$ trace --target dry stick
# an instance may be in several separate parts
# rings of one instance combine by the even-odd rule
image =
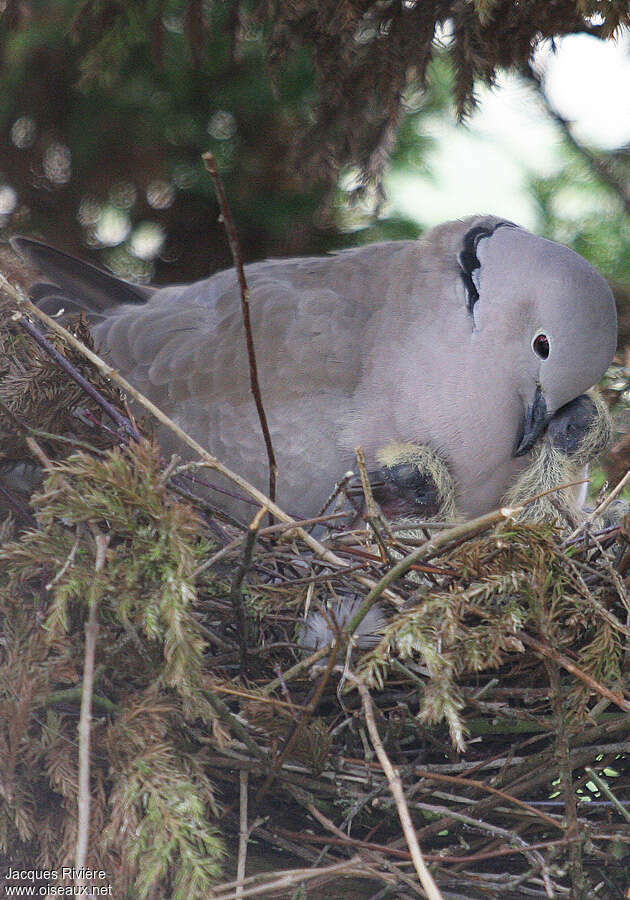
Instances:
[[[282,766],[285,759],[292,749],[308,720],[314,715],[336,663],[337,655],[337,648],[335,647],[330,654],[326,669],[315,688],[305,711],[294,723],[287,734],[286,740],[279,755],[273,762],[273,767],[256,796],[256,806],[260,805]]]
[[[454,540],[458,540],[484,530],[499,522],[507,520],[515,516],[523,507],[503,508],[441,532],[430,540],[426,542],[396,564],[374,585],[344,631],[348,635],[353,634],[371,607],[386,590],[392,582],[404,574],[418,560],[424,556],[433,554],[438,549]],[[263,693],[267,694],[279,687],[283,680],[289,680],[295,677],[328,654],[330,648],[324,647],[308,658],[299,662],[288,670],[280,677],[267,684],[263,689]],[[335,647],[339,646],[337,640]]]
[[[608,699],[625,712],[630,712],[630,702],[621,695],[614,692],[583,671],[564,655],[523,632],[519,632],[515,635],[520,641],[533,649],[544,658],[550,659],[585,683],[595,692]]]
[[[230,600],[233,608],[238,635],[240,659],[240,675],[244,680],[247,675],[247,659],[248,637],[247,619],[245,613],[241,589],[243,580],[251,567],[254,548],[261,522],[267,511],[266,507],[261,507],[257,512],[248,529],[242,559],[234,575],[230,589]]]
[[[589,766],[585,766],[585,770],[599,788],[601,792],[605,794],[625,820],[630,823],[630,814],[628,811],[620,802],[610,789],[605,780],[601,778],[597,772]]]
[[[138,403],[146,409],[163,425],[169,429],[185,444],[196,452],[210,469],[214,469],[227,478],[256,500],[261,506],[265,506],[279,519],[294,526],[298,535],[310,549],[323,559],[335,566],[346,568],[346,563],[300,527],[293,518],[286,513],[273,501],[239,475],[233,472],[183,430],[158,407],[108,364],[49,316],[9,285],[3,284],[3,289],[7,290],[24,310],[42,321],[52,330],[59,334],[73,347],[90,360],[101,373],[115,382]],[[374,580],[362,576],[356,578],[359,582],[370,588],[374,586]],[[16,320],[22,317],[22,313],[15,313]]]
[[[83,390],[87,394],[103,409],[121,430],[136,440],[140,440],[141,436],[126,418],[95,389],[85,377],[81,375],[65,356],[58,351],[51,342],[34,327],[31,322],[20,313],[16,313],[11,317],[19,326],[32,337],[35,341]],[[0,284],[5,291],[8,284],[0,274]]]
[[[630,470],[628,470],[620,481],[615,487],[602,501],[569,536],[563,543],[565,546],[572,542],[586,526],[592,522],[603,510],[607,508],[614,499],[619,495],[630,479]]]
[[[574,838],[569,845],[569,870],[571,879],[572,895],[577,900],[586,898],[586,882],[582,864],[582,851],[576,799],[574,790],[566,716],[561,694],[560,672],[558,663],[554,660],[546,659],[545,664],[548,673],[555,723],[555,751],[563,793],[567,826],[567,837]]]
[[[330,647],[324,646],[305,659],[301,660],[276,678],[262,687],[260,692],[265,696],[271,693],[285,682],[292,680],[318,662],[330,653]]]
[[[540,819],[557,828],[563,829],[562,822],[548,815],[516,797],[506,792],[493,787],[480,781],[462,776],[456,776],[432,773],[428,770],[414,767],[413,771],[418,777],[440,782],[460,785],[466,787],[473,787],[485,792],[491,793],[527,811],[535,817]],[[471,800],[472,804],[480,801]]]
[[[528,505],[545,496],[571,486],[585,483],[581,480],[562,484],[530,497],[520,505],[513,507],[503,507],[443,531],[424,543],[398,562],[374,585],[345,629],[348,634],[353,634],[373,604],[389,587],[392,582],[406,573],[420,559],[432,556],[445,545],[452,542],[461,543],[473,535],[481,532],[500,522],[512,519]]]
[[[361,680],[353,678],[361,695],[366,723],[374,747],[380,763],[389,783],[406,840],[418,878],[429,900],[442,900],[442,895],[425,863],[416,835],[415,828],[409,812],[399,774],[392,765],[382,745],[374,717],[372,699],[368,689]]]
[[[367,469],[364,453],[361,446],[356,446],[355,451],[358,464],[363,492],[366,504],[366,518],[369,524],[372,528],[381,553],[381,562],[387,562],[391,563],[392,559],[381,533],[381,525],[383,525],[384,530],[388,531],[387,523],[384,519],[375,501]],[[388,535],[390,540],[394,540],[393,536],[390,531]]]
[[[238,849],[238,857],[236,878],[239,883],[236,888],[235,898],[243,898],[243,887],[242,883],[245,877],[248,837],[249,839],[248,820],[248,771],[242,768],[239,770],[240,802],[239,838]]]
[[[213,566],[219,561],[241,545],[248,535],[244,535],[236,538],[224,546],[211,557],[194,570],[192,577],[195,578],[200,574]],[[283,522],[268,526],[258,531],[258,536],[261,537],[271,534],[286,532],[290,532],[294,526],[292,524]],[[331,513],[333,514],[319,516],[308,519],[303,519],[299,520],[299,526],[303,527],[328,521],[335,518],[341,518],[345,517],[346,513]]]
[[[507,507],[497,510],[453,527],[438,534],[413,551],[390,568],[370,591],[345,629],[350,635],[355,631],[371,607],[389,586],[394,581],[406,573],[414,563],[425,557],[430,555],[450,542],[463,539],[485,530],[497,523],[513,518],[523,507],[519,506],[514,508]]]
[[[86,865],[89,836],[90,818],[90,733],[95,654],[98,625],[97,620],[97,601],[100,590],[100,573],[104,570],[106,550],[110,539],[93,526],[93,532],[96,544],[95,577],[91,586],[88,599],[89,612],[86,629],[83,682],[80,716],[78,729],[79,747],[78,796],[78,815],[75,866],[79,873],[75,879],[75,886],[81,888],[87,881],[81,872]]]
[[[305,880],[334,875],[343,876],[373,877],[371,873],[367,875],[365,862],[359,854],[350,859],[324,868],[292,869],[284,870],[268,873],[262,873],[243,879],[244,890],[241,896],[248,897],[273,892],[291,887]],[[212,897],[216,900],[234,900],[236,895],[232,892],[232,888],[236,888],[240,882],[230,882],[223,885],[214,886]],[[266,883],[255,885],[251,883],[265,879]]]
[[[251,389],[255,402],[263,434],[269,464],[269,498],[275,502],[277,471],[277,466],[270,433],[261,395],[251,323],[249,302],[250,294],[245,275],[237,234],[229,205],[213,154],[208,151],[202,155],[203,163],[213,180],[217,197],[239,282],[242,312],[246,338]]]
[[[394,868],[389,859],[390,848],[373,844],[353,839],[339,828],[312,803],[306,801],[305,806],[311,814],[324,828],[332,833],[335,837],[331,839],[327,834],[324,838],[327,843],[321,852],[319,858],[328,852],[330,844],[337,844],[345,848],[350,847],[362,848],[374,850],[379,854],[377,858],[381,865]],[[396,874],[397,878],[405,882],[415,893],[419,893],[418,887],[414,880],[397,869]],[[408,853],[398,851],[393,853],[392,855],[404,858],[410,857]]]

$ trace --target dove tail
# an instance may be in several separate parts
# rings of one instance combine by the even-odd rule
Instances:
[[[11,245],[18,254],[29,261],[49,278],[51,282],[37,282],[30,290],[31,298],[43,311],[53,315],[62,309],[67,313],[86,311],[92,319],[105,317],[110,309],[121,304],[143,304],[155,290],[149,287],[130,283],[92,265],[34,239],[17,236],[11,239]]]

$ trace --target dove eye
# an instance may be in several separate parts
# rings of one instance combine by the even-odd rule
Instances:
[[[547,359],[550,351],[550,346],[548,337],[545,334],[541,333],[534,338],[532,345],[534,351],[541,359]]]

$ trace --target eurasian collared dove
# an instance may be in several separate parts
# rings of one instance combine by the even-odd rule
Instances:
[[[473,517],[497,506],[528,463],[526,457],[555,413],[598,381],[610,364],[616,347],[616,311],[611,291],[602,276],[577,253],[497,217],[479,216],[438,226],[417,240],[370,245],[325,257],[267,261],[246,266],[252,321],[263,399],[279,465],[278,502],[292,514],[315,515],[336,479],[353,464],[355,446],[362,445],[370,469],[378,468],[381,449],[393,444],[426,445],[445,460],[455,482],[458,513]],[[13,244],[59,286],[37,285],[36,296],[43,308],[89,309],[96,345],[120,371],[198,441],[261,489],[265,489],[267,460],[251,392],[236,273],[231,269],[190,285],[153,288],[132,285],[37,242],[17,237]],[[218,503],[242,518],[252,515],[240,502],[221,494]],[[178,449],[169,433],[159,434],[166,451]]]

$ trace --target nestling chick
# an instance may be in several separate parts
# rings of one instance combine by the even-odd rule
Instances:
[[[410,522],[434,519],[452,519],[456,514],[455,484],[446,462],[436,452],[426,445],[392,442],[376,453],[379,468],[367,472],[373,497],[383,513],[389,520]],[[347,485],[347,494],[352,498],[363,498],[361,479],[355,475]]]
[[[560,519],[573,529],[585,517],[584,505],[587,495],[588,465],[608,446],[612,433],[612,425],[607,406],[596,390],[591,390],[588,395],[582,395],[561,408],[550,421],[544,437],[536,446],[531,463],[506,495],[505,502],[511,506],[516,506],[536,495],[548,491],[552,491],[527,505],[520,517],[528,521],[538,521]],[[552,490],[559,485],[572,482],[586,482],[558,491]]]

